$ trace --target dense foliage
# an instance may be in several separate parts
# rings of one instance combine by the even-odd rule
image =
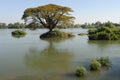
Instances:
[[[119,27],[115,27],[111,25],[112,26],[108,25],[110,26],[103,26],[99,28],[94,29],[90,29],[88,32],[89,36],[89,40],[119,40],[120,38],[120,28]]]

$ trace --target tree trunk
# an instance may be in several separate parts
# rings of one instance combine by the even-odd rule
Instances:
[[[49,32],[52,32],[53,28],[54,27],[47,27],[49,28]]]
[[[49,28],[49,32],[52,32],[52,28]]]

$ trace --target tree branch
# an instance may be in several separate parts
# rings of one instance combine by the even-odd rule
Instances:
[[[39,16],[39,14],[36,15],[36,16],[38,20],[39,20],[42,25],[46,27],[46,25]]]

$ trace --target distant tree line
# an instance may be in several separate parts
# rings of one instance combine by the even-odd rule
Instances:
[[[107,22],[101,23],[103,22],[98,21],[94,23],[89,24],[91,23],[78,24],[75,24],[74,27],[77,28],[99,28],[103,26],[113,26],[120,27],[120,23],[113,23],[109,21]]]
[[[63,25],[64,26],[58,25],[57,28],[85,28],[83,29],[92,28],[99,28],[103,26],[113,26],[120,27],[120,23],[113,23],[109,21],[104,23],[103,23],[99,21],[98,21],[94,23],[89,24],[91,23],[77,24],[75,24]],[[45,28],[43,26],[37,23],[33,22],[29,24],[19,23],[21,22],[17,22],[15,23],[10,23],[8,24],[4,23],[0,23],[0,29],[15,29],[28,28],[32,30],[40,28]]]
[[[16,29],[25,28],[25,24],[23,23],[15,22],[17,23],[10,23],[8,24],[4,23],[0,23],[0,29]]]
[[[82,28],[86,29],[91,28],[99,28],[103,26],[113,26],[120,27],[120,23],[113,23],[109,21],[107,22],[101,23],[103,22],[98,21],[94,23],[90,23],[78,24],[74,24],[63,26],[58,26],[58,28]]]

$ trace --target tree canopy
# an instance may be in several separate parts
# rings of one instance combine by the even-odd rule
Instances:
[[[29,24],[33,22],[41,24],[46,28],[48,28],[51,32],[52,30],[52,29],[56,27],[58,25],[63,25],[73,23],[73,21],[74,17],[70,15],[70,12],[74,12],[73,11],[71,8],[63,6],[52,4],[48,4],[46,5],[40,6],[33,8],[29,8],[25,10],[23,15],[22,18],[23,19],[24,19],[27,24]]]

